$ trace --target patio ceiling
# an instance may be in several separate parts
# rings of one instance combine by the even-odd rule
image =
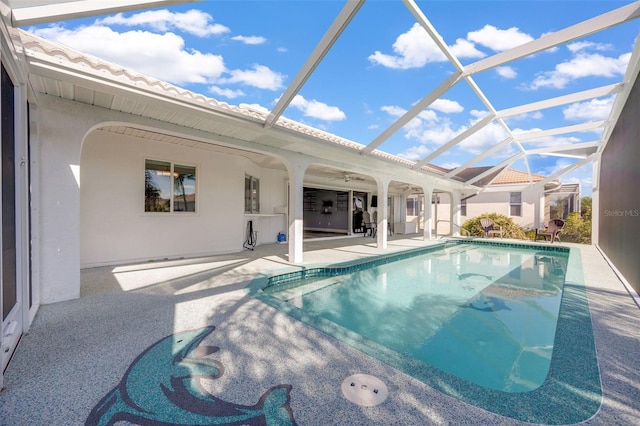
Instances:
[[[371,140],[352,143],[337,136],[322,135],[321,139],[335,139],[363,157],[392,159],[395,163],[413,171],[433,173],[469,185],[489,184],[499,175],[499,171],[509,167],[518,161],[523,162],[531,177],[532,171],[528,162],[531,156],[551,156],[571,159],[572,163],[541,181],[530,180],[530,185],[540,188],[551,181],[597,159],[606,144],[640,69],[640,43],[636,42],[625,74],[619,82],[501,109],[496,108],[475,77],[482,72],[504,66],[539,53],[640,18],[640,1],[628,4],[570,26],[469,64],[464,65],[415,1],[403,0],[404,5],[446,58],[453,71],[434,88]],[[386,142],[431,105],[460,85],[466,85],[475,95],[487,114],[418,160],[406,161],[380,150]],[[283,117],[284,113],[358,14],[365,2],[352,0],[346,2],[331,24],[270,111],[266,113],[253,112],[247,122],[261,126],[263,131],[254,126],[250,128],[253,133],[247,140],[268,139],[272,130],[276,130],[316,137],[322,132],[303,128]],[[12,9],[12,21],[15,27],[136,9],[155,7],[188,2],[177,0],[113,0],[108,3],[96,0],[76,1],[31,1],[5,0]],[[600,99],[609,96],[616,96],[607,120],[589,120],[560,127],[523,132],[516,129],[508,122],[509,118],[585,101]],[[490,125],[499,127],[505,136],[491,147],[450,169],[432,167],[442,156]],[[565,135],[598,130],[599,134],[594,140],[548,146],[537,146],[535,142],[550,136]],[[497,158],[493,165],[479,174],[468,173],[472,169],[493,159]],[[506,158],[495,155],[512,148],[512,154]]]

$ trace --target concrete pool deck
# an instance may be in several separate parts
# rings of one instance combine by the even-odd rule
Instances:
[[[5,374],[5,387],[0,394],[0,425],[83,425],[98,402],[121,382],[151,346],[176,332],[215,326],[202,342],[220,349],[211,356],[225,367],[220,376],[201,381],[205,391],[226,402],[254,408],[263,395],[281,385],[291,385],[289,407],[298,425],[424,425],[469,424],[516,425],[525,423],[491,413],[439,392],[419,381],[337,340],[322,333],[247,295],[245,288],[255,275],[289,267],[286,259],[287,245],[260,245],[253,251],[203,258],[86,269],[82,271],[81,299],[41,306],[31,329],[23,338]],[[631,425],[640,417],[640,372],[634,366],[636,354],[640,353],[640,310],[600,253],[594,246],[562,244],[580,248],[603,392],[602,404],[597,414],[583,423],[590,425]],[[340,262],[380,254],[371,238],[355,238],[305,241],[305,264]],[[376,407],[363,407],[347,401],[342,395],[341,384],[346,377],[359,372],[379,377],[388,386],[389,398]],[[423,240],[409,236],[393,236],[385,253],[425,245]]]

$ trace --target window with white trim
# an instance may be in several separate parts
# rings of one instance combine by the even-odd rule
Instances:
[[[521,192],[511,192],[510,195],[510,216],[522,216],[522,209]]]
[[[196,212],[196,166],[176,164],[172,162],[145,159],[145,212]]]
[[[460,212],[461,216],[467,216],[467,199],[462,199],[460,202]]]
[[[258,178],[249,175],[245,175],[245,213],[249,213],[258,214],[260,210],[260,183]]]

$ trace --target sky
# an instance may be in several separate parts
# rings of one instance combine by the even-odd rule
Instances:
[[[260,110],[271,110],[345,4],[337,0],[239,1],[199,1],[177,6],[70,21],[25,28],[35,34],[136,71],[233,105],[247,105]],[[454,68],[400,1],[368,0],[284,112],[285,117],[365,145],[371,142],[399,117],[450,76]],[[640,30],[640,19],[635,20],[478,74],[472,77],[493,108],[499,110],[621,81]],[[611,0],[591,1],[448,1],[417,1],[424,14],[463,66],[632,2]],[[467,83],[459,82],[377,148],[410,160],[419,160],[485,116],[489,110]],[[609,96],[504,119],[514,134],[607,119],[614,97]],[[507,138],[504,128],[496,121],[432,161],[436,165],[453,169]],[[547,176],[576,162],[572,158],[531,155],[512,164],[512,168]],[[547,137],[522,143],[524,149],[600,140],[599,130]],[[565,183],[581,183],[582,195],[591,195],[592,166],[588,164],[560,178]],[[514,144],[509,144],[475,166],[496,165],[519,151]]]

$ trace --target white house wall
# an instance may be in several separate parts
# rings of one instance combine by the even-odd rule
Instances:
[[[522,201],[521,216],[510,216],[510,191],[506,190],[499,192],[483,192],[467,200],[467,212],[466,216],[462,216],[462,222],[481,215],[489,213],[498,213],[512,218],[515,223],[524,228],[535,228],[538,221],[539,212],[537,211],[539,207],[540,191],[522,191]]]
[[[32,112],[32,145],[33,159],[40,167],[34,200],[42,213],[37,215],[40,235],[34,235],[34,241],[39,242],[34,251],[40,262],[40,270],[34,280],[38,282],[42,303],[51,303],[80,297],[80,267],[137,261],[224,253],[241,251],[246,235],[246,218],[244,214],[244,178],[246,172],[260,179],[261,199],[261,212],[273,213],[275,208],[286,204],[286,173],[282,170],[264,169],[244,157],[165,143],[142,140],[93,129],[104,123],[123,122],[123,118],[133,122],[138,119],[132,116],[82,104],[45,97]],[[150,215],[144,213],[144,158],[150,158],[195,164],[197,168],[197,213],[184,215],[162,214]],[[278,232],[284,229],[284,215],[255,218],[258,232],[258,243],[276,242]],[[151,120],[139,119],[148,127]]]
[[[142,139],[95,130],[87,138],[83,148],[81,166],[81,267],[181,257],[189,257],[241,251],[245,239],[244,194],[244,178],[247,173],[260,179],[262,211],[273,212],[274,204],[284,204],[284,172],[259,167],[244,157]],[[145,158],[196,166],[196,213],[144,213],[144,162]],[[275,218],[263,217],[254,219],[260,242],[276,242],[277,232],[284,230],[284,216]],[[278,231],[272,229],[275,219],[280,219]]]

